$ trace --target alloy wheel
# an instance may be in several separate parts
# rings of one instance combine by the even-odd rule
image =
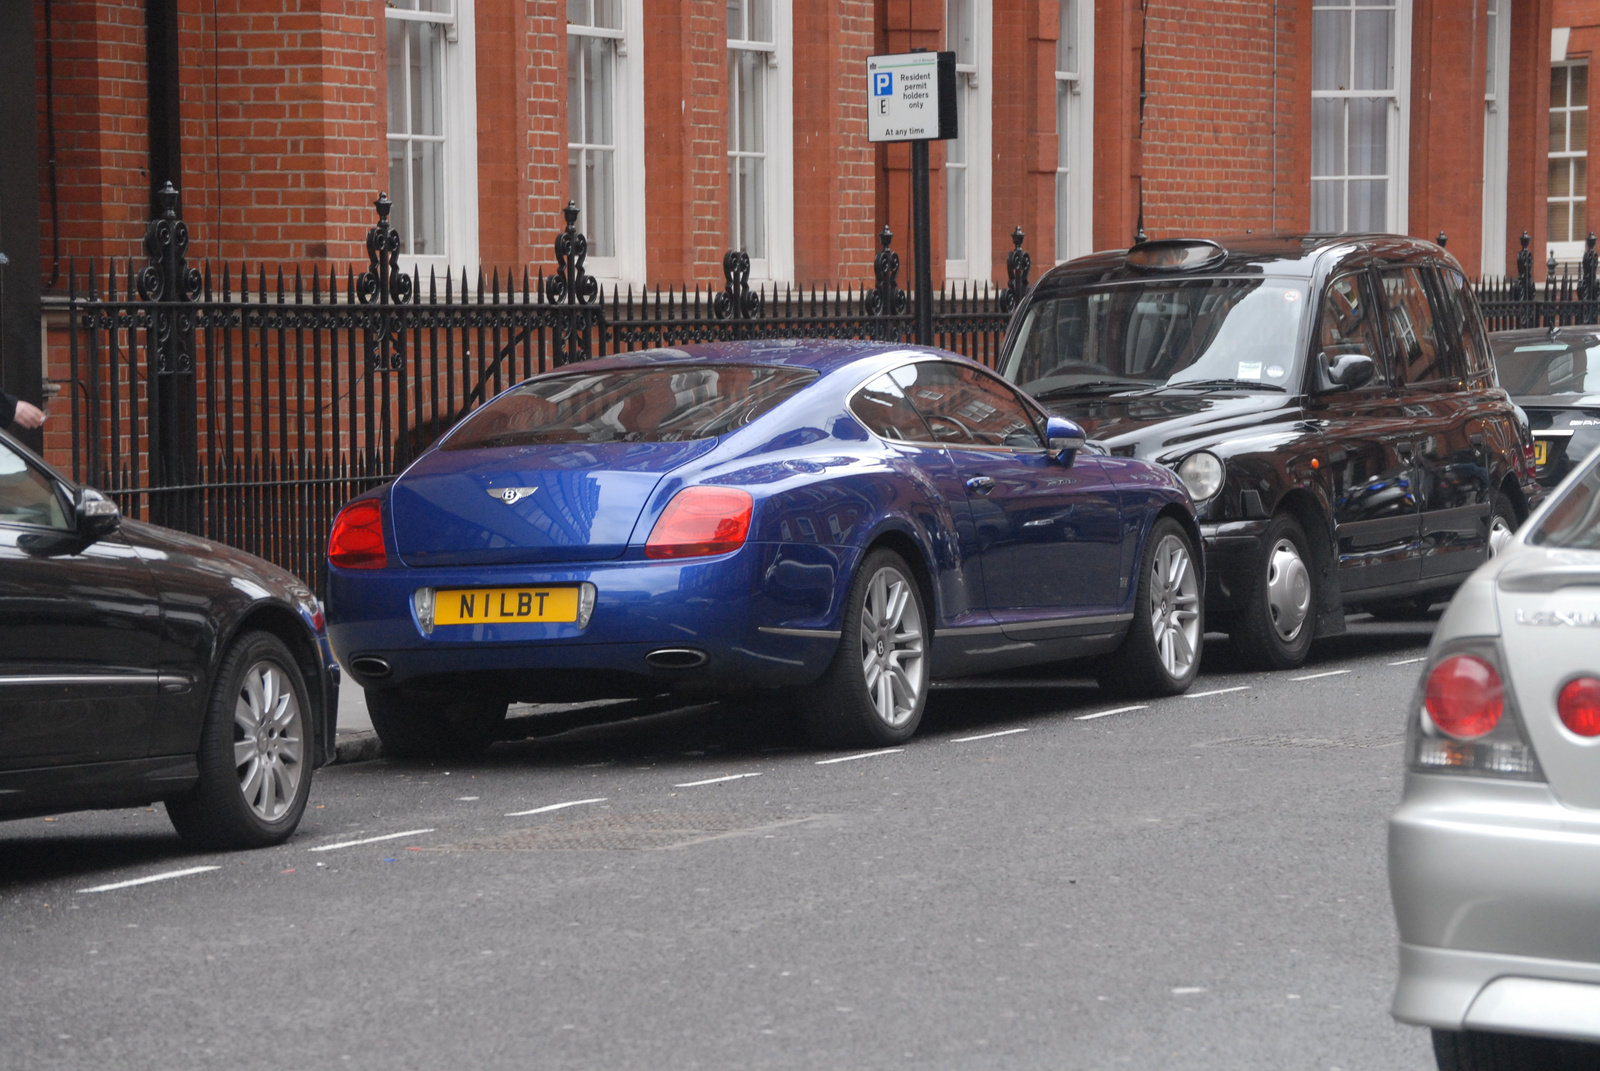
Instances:
[[[292,807],[303,771],[303,717],[295,692],[287,675],[276,663],[264,660],[252,664],[244,675],[234,709],[234,761],[242,796],[248,807],[261,819],[274,822]]]
[[[1311,580],[1310,575],[1297,547],[1291,539],[1281,537],[1273,547],[1267,559],[1266,582],[1267,604],[1274,630],[1283,642],[1292,643],[1299,634],[1310,612]]]
[[[887,726],[898,729],[915,714],[925,682],[924,641],[919,607],[910,580],[893,567],[883,567],[871,577],[866,587],[860,619],[861,662],[867,693],[878,718]]]
[[[1153,558],[1148,586],[1152,636],[1163,667],[1171,678],[1180,679],[1188,674],[1197,656],[1200,644],[1199,599],[1198,583],[1188,547],[1177,535],[1167,534],[1158,545]]]

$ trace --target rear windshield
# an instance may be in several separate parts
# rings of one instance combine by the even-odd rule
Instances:
[[[1527,539],[1530,544],[1555,548],[1600,550],[1600,465],[1591,464],[1583,475],[1575,480],[1545,516],[1543,521]]]
[[[1496,364],[1501,386],[1514,396],[1527,396],[1600,392],[1600,346],[1586,346],[1578,342],[1566,342],[1555,340],[1520,343],[1508,350],[1501,344],[1496,346]]]
[[[473,414],[440,447],[446,451],[539,444],[688,441],[714,437],[742,428],[809,384],[818,374],[809,368],[725,364],[693,366],[677,365],[546,375],[507,391]]]
[[[1003,364],[1004,376],[1039,397],[1090,390],[1131,390],[1192,385],[1228,385],[1247,390],[1281,391],[1298,382],[1297,342],[1308,290],[1304,283],[1285,279],[1227,277],[1204,279],[1165,279],[1091,287],[1031,302]]]

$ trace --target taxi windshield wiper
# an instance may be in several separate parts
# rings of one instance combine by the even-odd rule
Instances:
[[[1170,382],[1164,385],[1162,389],[1189,389],[1208,391],[1229,389],[1268,390],[1282,393],[1286,392],[1286,388],[1280,385],[1268,383],[1257,380],[1245,380],[1233,378],[1210,379]]]
[[[1036,391],[1028,391],[1037,399],[1066,396],[1083,393],[1092,393],[1108,390],[1125,390],[1147,386],[1149,381],[1132,379],[1096,379],[1073,384],[1058,386]]]

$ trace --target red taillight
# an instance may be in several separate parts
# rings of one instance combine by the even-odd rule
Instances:
[[[1503,687],[1499,674],[1486,660],[1470,655],[1456,655],[1445,659],[1432,669],[1427,680],[1425,704],[1429,715],[1441,731],[1458,739],[1472,739],[1487,735],[1498,723],[1504,710]]]
[[[1568,682],[1559,692],[1557,706],[1559,715],[1564,725],[1577,735],[1588,737],[1600,736],[1600,680],[1592,677],[1581,677]]]
[[[329,561],[336,566],[353,569],[374,569],[388,567],[382,527],[382,515],[378,501],[367,499],[351,503],[337,515],[330,537],[328,553]]]
[[[683,489],[673,498],[653,528],[645,547],[646,556],[655,559],[690,557],[725,553],[741,547],[747,538],[753,507],[752,497],[746,492],[738,489],[703,486]]]

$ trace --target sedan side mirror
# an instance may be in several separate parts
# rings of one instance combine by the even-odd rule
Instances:
[[[1086,440],[1086,434],[1083,428],[1074,421],[1062,416],[1053,415],[1047,418],[1046,430],[1047,452],[1052,458],[1069,467],[1073,464],[1077,452],[1083,448]]]
[[[1364,385],[1372,380],[1375,372],[1374,360],[1369,356],[1357,353],[1343,354],[1333,358],[1324,352],[1317,358],[1324,390],[1353,389]]]
[[[104,537],[119,527],[121,519],[120,511],[116,504],[93,488],[85,487],[80,491],[75,504],[75,527],[78,535],[88,542]]]

